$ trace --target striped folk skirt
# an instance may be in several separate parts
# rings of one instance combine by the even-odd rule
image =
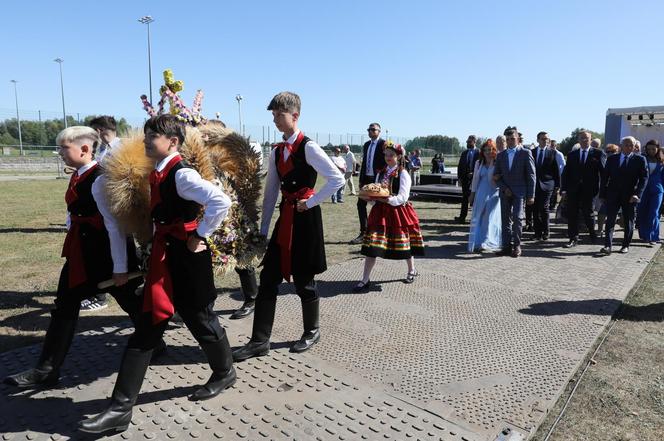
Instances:
[[[367,229],[364,236],[361,254],[370,257],[377,257],[398,260],[407,259],[413,256],[424,256],[424,248],[422,235],[420,230],[418,217],[410,201],[401,206],[392,206],[386,203],[376,202],[369,215],[367,223]]]

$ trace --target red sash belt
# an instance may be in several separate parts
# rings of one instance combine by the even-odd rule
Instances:
[[[83,256],[80,232],[80,228],[81,224],[88,224],[100,231],[104,227],[103,218],[100,213],[87,217],[71,215],[70,218],[71,223],[65,239],[61,256],[66,258],[68,263],[68,279],[69,289],[86,282],[87,278]]]
[[[292,243],[294,215],[296,210],[297,201],[301,199],[307,199],[314,194],[314,190],[310,188],[305,187],[294,193],[290,193],[282,190],[282,202],[280,210],[279,228],[277,238],[277,243],[280,249],[281,271],[282,275],[286,281],[290,282],[291,274],[291,259]]]
[[[196,229],[198,225],[197,219],[188,223],[156,224],[148,266],[148,272],[146,278],[143,311],[152,313],[152,323],[156,324],[173,316],[174,312],[174,306],[172,301],[173,291],[171,276],[169,271],[166,252],[166,234],[179,240],[186,241],[188,237],[187,233]]]

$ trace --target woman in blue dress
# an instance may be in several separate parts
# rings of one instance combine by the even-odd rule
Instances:
[[[468,246],[468,252],[495,251],[502,249],[502,237],[501,212],[498,188],[492,178],[497,150],[493,139],[488,139],[481,147],[478,161],[476,162],[471,187],[470,201],[473,205]]]
[[[649,175],[647,183],[640,202],[637,207],[637,218],[639,237],[644,241],[653,245],[659,241],[659,231],[660,227],[659,216],[659,210],[662,203],[664,192],[664,154],[657,140],[649,140],[645,147],[645,152],[649,170]]]

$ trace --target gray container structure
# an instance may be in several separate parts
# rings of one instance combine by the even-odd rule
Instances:
[[[640,141],[642,145],[652,139],[658,140],[660,144],[664,144],[664,106],[640,106],[642,107],[620,108],[612,108],[607,110],[605,128],[605,143],[619,144],[621,139],[626,136],[633,136]]]

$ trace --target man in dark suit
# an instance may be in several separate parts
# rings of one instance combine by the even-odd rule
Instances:
[[[507,143],[507,149],[497,155],[495,165],[493,178],[499,189],[499,193],[501,208],[502,234],[502,250],[498,255],[510,255],[515,258],[521,256],[521,237],[525,204],[530,205],[534,204],[535,181],[536,181],[534,161],[530,151],[522,147],[518,142],[519,138],[516,127],[508,127],[504,133]]]
[[[567,202],[568,233],[569,241],[564,247],[569,248],[575,247],[578,242],[579,226],[578,212],[581,211],[590,236],[591,243],[595,243],[597,239],[592,214],[594,197],[598,194],[601,177],[603,173],[606,160],[606,156],[603,151],[590,147],[591,133],[587,131],[581,131],[578,136],[580,148],[569,153],[566,164],[561,177],[561,195]]]
[[[371,123],[367,130],[370,140],[365,143],[363,147],[363,155],[362,164],[360,169],[359,184],[360,189],[365,185],[375,182],[375,179],[378,174],[386,165],[383,149],[385,141],[379,137],[381,129],[380,123]],[[357,207],[360,225],[360,234],[349,243],[354,244],[361,244],[363,241],[363,236],[367,226],[367,203],[365,200],[358,198]]]
[[[535,200],[533,214],[534,240],[541,240],[546,241],[549,237],[549,206],[552,194],[560,187],[560,175],[555,152],[548,148],[549,138],[547,132],[542,131],[537,134],[538,147],[531,151],[535,162],[536,177]]]
[[[648,177],[648,167],[646,159],[642,155],[633,152],[636,141],[633,137],[629,136],[622,139],[621,144],[621,154],[612,155],[607,159],[605,169],[602,178],[599,197],[605,200],[607,215],[606,222],[605,245],[599,252],[607,255],[611,254],[613,235],[618,210],[621,210],[625,228],[624,236],[620,252],[627,253],[632,239],[634,227],[635,209],[642,196]]]
[[[467,149],[462,153],[458,164],[457,171],[458,181],[462,188],[462,201],[460,215],[454,219],[458,222],[464,223],[467,215],[469,202],[469,197],[471,193],[471,187],[475,165],[475,164],[479,157],[479,150],[475,148],[476,142],[476,136],[470,135],[466,142]]]

